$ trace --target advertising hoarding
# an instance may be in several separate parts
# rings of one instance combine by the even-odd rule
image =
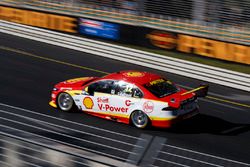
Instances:
[[[53,14],[35,11],[20,9],[9,7],[0,6],[0,19],[4,20],[18,23],[37,27],[60,31],[71,33],[77,33],[77,19],[72,17],[57,15],[58,14]]]
[[[110,23],[102,21],[98,21],[89,19],[80,18],[79,21],[79,33],[82,34],[95,36],[108,39],[117,40],[118,40],[120,36],[119,33],[119,26],[118,24]]]

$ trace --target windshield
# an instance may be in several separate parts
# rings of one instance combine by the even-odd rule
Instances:
[[[150,91],[151,93],[160,98],[174,93],[178,92],[179,90],[176,86],[169,81],[165,79],[161,78],[162,79],[158,79],[150,82],[144,85],[144,87]]]

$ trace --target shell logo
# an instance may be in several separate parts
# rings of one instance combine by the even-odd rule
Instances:
[[[141,72],[129,72],[122,74],[127,77],[143,77],[145,74]]]
[[[92,109],[94,104],[92,99],[89,97],[85,97],[83,100],[83,105],[84,105],[86,109]]]
[[[176,48],[177,42],[177,38],[174,34],[162,31],[154,31],[147,35],[147,38],[149,38],[151,42],[154,46],[159,47],[165,49],[172,49]]]

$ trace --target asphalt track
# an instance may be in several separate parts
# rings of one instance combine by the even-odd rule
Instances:
[[[171,80],[182,86],[189,88],[193,88],[199,85],[202,81],[192,79],[143,67],[104,58],[76,51],[4,34],[0,34],[0,112],[1,132],[16,135],[27,138],[28,132],[37,135],[53,139],[62,143],[67,143],[88,149],[95,150],[99,153],[115,159],[125,161],[132,155],[134,147],[138,147],[138,141],[143,140],[144,136],[164,139],[164,143],[154,163],[155,167],[167,162],[169,166],[202,166],[199,161],[202,161],[203,166],[215,166],[221,164],[221,166],[228,166],[227,163],[237,163],[231,166],[250,166],[250,93],[210,83],[210,92],[208,97],[200,100],[200,105],[201,115],[197,117],[181,123],[170,129],[152,129],[140,130],[130,126],[94,117],[81,113],[64,113],[52,108],[48,104],[50,97],[50,93],[55,83],[72,78],[86,76],[102,76],[108,73],[129,69],[149,71],[155,72],[166,76]],[[203,153],[212,155],[214,162],[204,163],[205,160],[196,161]],[[191,155],[190,150],[194,150],[197,155]],[[90,134],[96,134],[98,138],[88,135]],[[71,138],[73,135],[76,139],[81,141],[76,141]],[[231,161],[224,162],[224,158]],[[61,135],[62,132],[68,135]],[[178,156],[175,150],[179,151]],[[185,161],[192,159],[192,161],[188,162]],[[41,128],[38,132],[36,128]],[[94,141],[89,144],[88,141]],[[18,134],[16,129],[19,129]],[[88,134],[81,134],[84,132]]]

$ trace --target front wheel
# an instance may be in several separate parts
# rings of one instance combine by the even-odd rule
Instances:
[[[138,128],[144,129],[143,128],[147,127],[148,123],[149,123],[149,119],[148,117],[143,111],[137,110],[138,111],[134,111],[131,115],[131,120],[132,124]]]
[[[61,93],[58,95],[57,102],[59,109],[61,109],[63,111],[68,111],[72,110],[73,106],[74,106],[74,102],[71,96],[67,93]]]

